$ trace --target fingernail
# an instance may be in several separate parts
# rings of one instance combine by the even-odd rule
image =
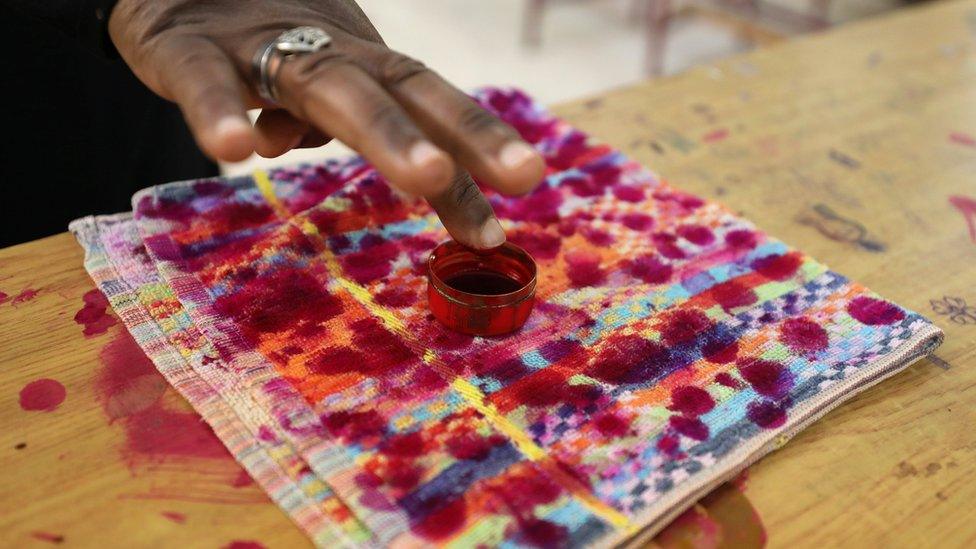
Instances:
[[[250,131],[251,125],[242,118],[235,116],[226,116],[218,120],[215,126],[215,133],[219,139],[232,135]]]
[[[409,152],[409,156],[410,162],[416,166],[423,166],[441,157],[443,153],[431,143],[427,141],[419,141],[412,145]]]
[[[499,153],[499,161],[506,167],[512,169],[518,168],[537,154],[534,148],[523,142],[519,141],[513,141],[504,145]]]
[[[490,217],[482,226],[480,232],[480,242],[482,247],[486,249],[495,248],[505,243],[506,239],[505,233],[497,219]]]

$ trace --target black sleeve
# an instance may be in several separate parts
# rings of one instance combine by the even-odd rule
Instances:
[[[49,24],[90,50],[101,56],[114,58],[118,55],[109,37],[107,28],[109,16],[117,0],[4,0],[7,4],[23,14]]]

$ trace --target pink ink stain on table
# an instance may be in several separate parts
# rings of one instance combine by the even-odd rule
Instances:
[[[235,540],[224,546],[223,549],[265,549],[264,545],[258,542],[250,540]]]
[[[9,295],[2,291],[0,291],[0,305],[4,304],[8,299],[9,301]]]
[[[180,524],[184,524],[186,521],[186,516],[182,513],[171,511],[164,511],[160,513],[163,517],[175,523]]]
[[[83,298],[84,306],[75,314],[74,319],[76,323],[84,326],[83,334],[87,337],[104,334],[109,328],[117,323],[117,319],[108,313],[109,302],[102,292],[97,289],[93,289],[84,294]]]
[[[725,139],[729,136],[729,131],[723,128],[712,131],[702,136],[702,141],[706,143],[713,143],[721,141]]]
[[[63,385],[59,382],[55,380],[45,378],[36,380],[24,386],[19,393],[19,402],[22,409],[26,411],[39,411],[50,412],[56,409],[65,399],[66,395],[66,391]]]
[[[954,132],[950,133],[948,137],[950,142],[961,145],[976,148],[976,138],[968,134],[960,132]]]
[[[34,299],[41,291],[30,288],[25,289],[19,294],[11,299],[10,302],[11,305],[19,305],[30,301]]]
[[[668,549],[684,548],[709,549],[722,547],[759,548],[766,546],[767,534],[761,519],[744,492],[744,474],[739,480],[735,480],[720,487],[682,514],[656,536],[654,541],[661,547]]]
[[[959,195],[954,195],[949,197],[949,203],[953,206],[963,215],[968,227],[970,239],[976,244],[976,199]]]
[[[31,532],[31,536],[35,539],[55,544],[59,544],[64,543],[65,539],[63,535],[40,531]]]

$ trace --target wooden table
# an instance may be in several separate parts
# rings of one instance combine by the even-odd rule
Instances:
[[[896,301],[928,315],[948,333],[935,356],[857,397],[751,468],[747,481],[720,490],[657,539],[665,546],[723,541],[756,545],[765,535],[772,546],[973,546],[976,538],[976,337],[976,301],[976,9],[976,0],[911,8],[886,16],[554,109],[568,120],[625,151],[689,191],[725,202],[772,233]],[[240,470],[183,403],[139,357],[121,326],[92,299],[76,323],[75,316],[93,285],[82,268],[82,251],[69,234],[60,235],[0,251],[0,342],[0,546],[55,543],[218,547],[236,540],[254,540],[271,547],[308,544],[287,519]],[[51,378],[66,387],[66,399],[51,412],[23,410],[59,397],[34,384],[20,403],[21,389],[39,378]],[[145,438],[172,424],[199,440],[185,447],[169,439],[147,444]]]

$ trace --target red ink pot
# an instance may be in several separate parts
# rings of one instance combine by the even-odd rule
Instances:
[[[480,336],[493,336],[515,331],[524,324],[533,307],[536,287],[536,264],[528,252],[510,242],[490,251],[475,251],[453,241],[447,241],[436,247],[428,258],[428,298],[431,311],[440,322],[455,331]]]

